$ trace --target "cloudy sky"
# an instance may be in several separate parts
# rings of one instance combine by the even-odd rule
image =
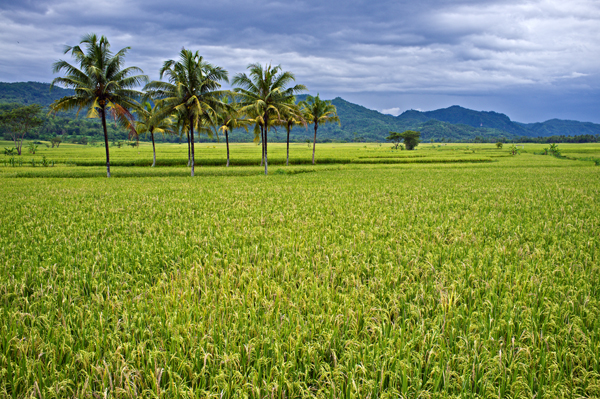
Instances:
[[[226,68],[232,77],[254,62],[279,64],[296,75],[297,81],[325,98],[340,98],[394,115],[408,109],[432,110],[457,104],[474,110],[494,110],[522,122],[533,122],[556,118],[600,122],[600,0],[422,0],[418,1],[308,0],[301,1],[235,0],[93,0],[0,0],[0,82],[31,81],[50,82],[54,77],[50,65],[59,59],[71,60],[62,53],[64,46],[77,44],[83,35],[91,32],[107,36],[114,50],[130,45],[126,64],[139,66],[153,79],[158,79],[158,71],[164,60],[176,58],[182,47],[200,51],[207,61]]]

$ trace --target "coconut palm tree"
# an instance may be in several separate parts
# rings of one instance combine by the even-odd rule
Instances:
[[[152,81],[146,85],[145,89],[151,97],[157,99],[157,103],[166,114],[178,113],[180,118],[184,121],[180,126],[188,131],[190,136],[191,176],[194,176],[195,164],[194,131],[207,131],[208,124],[213,124],[220,109],[226,106],[219,99],[226,93],[220,90],[222,81],[228,82],[228,72],[222,68],[206,62],[198,52],[182,49],[178,61],[172,60],[165,61],[160,71],[160,78],[166,75],[168,82]]]
[[[108,138],[106,119],[107,111],[110,111],[115,120],[135,134],[135,128],[131,111],[140,105],[135,99],[141,97],[142,93],[133,89],[149,80],[140,68],[134,67],[123,68],[124,58],[130,47],[126,47],[113,54],[110,49],[110,44],[105,36],[98,37],[94,34],[88,34],[82,38],[80,45],[65,48],[64,53],[70,53],[77,63],[78,67],[60,59],[52,65],[54,74],[65,70],[66,76],[53,79],[51,87],[57,85],[75,90],[74,95],[64,97],[55,101],[50,107],[50,112],[65,111],[77,109],[77,115],[82,109],[87,108],[87,118],[93,118],[97,117],[101,118],[105,141],[107,177],[110,177],[110,164]]]
[[[296,103],[295,97],[293,97],[290,106],[282,115],[281,120],[281,124],[285,126],[287,134],[287,139],[286,141],[287,145],[286,166],[290,165],[289,164],[289,154],[290,134],[291,130],[294,125],[301,125],[306,126],[307,124],[301,109]]]
[[[227,155],[227,168],[230,164],[229,133],[234,129],[239,128],[243,128],[247,131],[252,120],[245,118],[239,109],[239,105],[235,102],[229,104],[228,97],[223,100],[225,104],[230,106],[222,109],[217,116],[217,121],[218,131],[222,131],[224,134],[226,139]]]
[[[137,135],[150,133],[153,149],[153,162],[151,166],[154,167],[156,163],[156,155],[154,133],[170,134],[174,134],[174,122],[170,116],[165,116],[157,106],[156,103],[153,107],[149,102],[144,102],[140,108],[135,111],[138,117],[136,124]]]
[[[239,95],[241,111],[245,113],[259,125],[261,131],[265,171],[265,175],[268,174],[268,160],[267,153],[268,133],[271,126],[271,122],[275,117],[279,119],[281,114],[290,107],[290,100],[296,93],[307,90],[304,85],[296,85],[292,87],[287,87],[296,80],[294,74],[290,72],[283,72],[280,65],[274,66],[268,65],[264,68],[259,63],[248,65],[249,75],[244,73],[236,75],[232,82],[235,87],[234,91]]]
[[[314,124],[314,138],[313,145],[312,164],[315,165],[315,154],[317,131],[319,124],[336,122],[341,125],[339,117],[337,115],[336,107],[327,100],[321,100],[318,95],[315,97],[309,95],[306,99],[299,104],[304,108],[307,122]]]

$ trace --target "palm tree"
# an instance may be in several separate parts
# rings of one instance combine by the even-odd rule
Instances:
[[[105,142],[106,155],[107,177],[110,177],[110,163],[106,115],[109,110],[116,121],[122,126],[135,133],[135,128],[131,111],[140,105],[135,99],[141,97],[142,93],[133,89],[146,82],[148,78],[139,67],[123,68],[124,58],[130,47],[126,47],[113,54],[110,50],[110,44],[105,36],[98,37],[94,34],[88,34],[82,38],[80,45],[85,45],[84,49],[79,46],[67,46],[63,54],[70,53],[77,63],[78,67],[62,60],[53,63],[53,73],[65,70],[66,76],[53,79],[51,87],[58,85],[75,90],[75,94],[56,100],[50,107],[51,112],[65,111],[77,109],[77,115],[84,108],[88,109],[87,118],[101,117]]]
[[[188,158],[187,167],[190,167],[191,163],[191,155],[190,140],[189,131],[188,131],[184,122],[184,119],[180,113],[177,113],[174,115],[176,119],[176,124],[175,124],[177,132],[178,132],[180,137],[182,137],[185,133],[187,145],[187,150]]]
[[[156,163],[156,155],[154,133],[161,133],[164,135],[165,133],[174,134],[173,121],[169,116],[165,116],[157,107],[156,103],[153,107],[149,102],[144,102],[140,108],[135,111],[138,115],[138,119],[136,122],[136,126],[137,134],[149,133],[151,135],[153,150],[153,162],[151,166],[154,167]]]
[[[230,131],[237,128],[243,128],[248,132],[248,126],[252,120],[246,119],[240,112],[238,103],[233,102],[230,106],[225,108],[217,115],[218,127],[218,131],[221,131],[225,134],[227,151],[227,168],[230,164],[229,140],[228,136]],[[227,105],[229,105],[228,99],[226,97],[223,102]]]
[[[209,124],[213,124],[218,112],[225,105],[219,100],[225,92],[218,90],[221,86],[221,81],[228,82],[228,72],[222,68],[206,62],[198,52],[194,53],[183,48],[180,53],[179,61],[171,60],[165,61],[160,71],[160,78],[166,75],[168,82],[154,81],[147,84],[145,88],[150,96],[157,99],[157,103],[161,108],[163,113],[168,114],[178,113],[182,121],[179,126],[190,133],[191,176],[194,176],[195,164],[194,131],[206,130]]]
[[[307,122],[314,124],[314,138],[313,145],[312,164],[315,165],[315,153],[317,133],[318,125],[326,123],[337,122],[341,125],[339,117],[337,115],[336,107],[327,100],[321,100],[318,94],[315,98],[309,95],[306,100],[301,102],[301,106],[305,109]]]
[[[307,90],[304,85],[296,85],[292,87],[287,87],[296,79],[291,72],[283,72],[280,65],[273,67],[269,64],[264,68],[259,63],[248,65],[249,76],[244,73],[236,75],[233,80],[233,85],[238,86],[234,89],[240,99],[241,111],[247,114],[260,127],[265,170],[265,175],[268,174],[268,161],[267,152],[268,134],[273,118],[279,118],[290,106],[290,100],[296,93]]]
[[[289,164],[289,154],[290,134],[291,130],[294,125],[302,125],[306,126],[306,121],[300,108],[296,103],[295,97],[292,97],[292,103],[290,106],[282,116],[281,123],[286,127],[287,137],[287,145],[286,166],[290,165]]]

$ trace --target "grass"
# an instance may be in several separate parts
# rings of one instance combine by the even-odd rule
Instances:
[[[103,166],[0,167],[0,192],[4,206],[0,227],[0,397],[116,397],[346,398],[451,397],[538,398],[600,397],[600,170],[593,162],[537,156],[527,143],[521,155],[505,157],[507,151],[474,145],[421,148],[413,159],[462,159],[497,156],[489,163],[345,163],[312,165],[274,166],[266,178],[259,166],[199,167],[193,180],[185,167],[114,167],[113,179],[105,179]],[[376,145],[337,145],[326,145],[316,159],[403,156]],[[83,149],[89,159],[102,158],[91,149]],[[281,158],[282,148],[273,144],[273,158]],[[201,159],[218,159],[221,155],[202,155]],[[575,152],[597,147],[573,148]]]

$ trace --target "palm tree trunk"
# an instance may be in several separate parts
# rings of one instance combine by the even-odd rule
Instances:
[[[312,160],[312,164],[315,165],[315,150],[316,146],[317,132],[318,124],[315,120],[314,129],[314,134],[313,149]]]
[[[290,126],[288,123],[287,128],[287,151],[286,166],[289,166],[289,150],[290,132]]]
[[[107,177],[110,178],[111,177],[110,172],[109,148],[106,122],[105,113],[105,109],[106,108],[102,107],[100,113],[101,111],[101,116],[104,135],[105,143],[106,159],[107,173]]]
[[[189,130],[187,133],[186,131],[187,138],[188,156],[188,161],[187,166],[190,167],[191,157],[190,139]]]
[[[225,130],[226,141],[227,153],[227,162],[226,167],[229,167],[230,163],[230,158],[229,145],[228,136],[228,132],[229,131]]]
[[[264,163],[264,129],[262,125],[260,126],[261,134],[261,162],[260,166],[262,167]]]
[[[264,159],[265,175],[268,175],[268,165],[267,146],[267,129],[265,129],[264,138],[265,138],[264,143]]]
[[[268,123],[266,117],[268,115],[265,115],[265,121],[264,140],[264,161],[265,171],[265,175],[268,175],[268,153],[267,149],[268,139],[267,134],[268,136]]]
[[[153,162],[151,167],[155,167],[156,161],[155,143],[153,132],[152,130],[151,133],[152,142],[153,150]]]
[[[191,117],[190,120],[190,138],[191,158],[191,174],[192,178],[194,176],[195,168],[195,157],[194,140],[193,121]]]

